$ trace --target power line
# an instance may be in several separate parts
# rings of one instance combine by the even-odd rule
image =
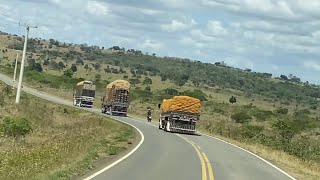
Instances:
[[[0,15],[4,17],[5,17],[5,19],[1,19],[1,20],[11,23],[16,23],[20,22],[12,18],[8,15],[0,12]]]

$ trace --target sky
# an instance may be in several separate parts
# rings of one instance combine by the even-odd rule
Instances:
[[[17,26],[19,21],[38,26],[38,29],[30,29],[30,36],[48,39],[52,38],[61,41],[108,47],[116,45],[121,47],[137,49],[150,53],[155,53],[161,57],[165,56],[187,58],[213,63],[219,61],[223,61],[232,66],[240,68],[250,68],[258,72],[269,72],[275,76],[292,74],[312,83],[320,84],[320,43],[320,0],[188,0],[9,0],[0,0],[0,30],[2,31],[21,35],[25,33],[24,28]]]

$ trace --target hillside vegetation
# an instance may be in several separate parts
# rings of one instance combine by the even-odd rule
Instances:
[[[89,170],[95,168],[94,162],[100,157],[107,157],[118,154],[128,148],[133,141],[135,136],[134,130],[126,125],[114,121],[91,113],[60,105],[56,105],[23,93],[20,105],[14,105],[15,97],[11,87],[0,83],[0,175],[0,179],[4,180],[21,179],[69,179],[72,177],[82,175]]]
[[[274,77],[269,73],[260,73],[247,69],[243,70],[229,66],[223,62],[218,62],[211,64],[185,59],[166,57],[161,58],[154,55],[144,54],[139,50],[121,48],[116,46],[107,49],[102,47],[61,43],[52,39],[48,41],[37,39],[31,39],[28,48],[28,61],[25,76],[25,80],[34,87],[71,100],[72,96],[72,89],[78,81],[85,79],[94,81],[98,89],[95,106],[100,107],[100,100],[108,83],[116,79],[125,79],[131,82],[132,88],[130,93],[131,103],[129,110],[131,115],[146,118],[146,108],[150,105],[154,110],[153,118],[157,120],[159,111],[156,106],[165,98],[170,98],[176,95],[187,95],[198,98],[202,101],[203,106],[198,128],[199,130],[235,141],[258,153],[262,152],[255,147],[262,147],[269,150],[263,156],[274,161],[289,172],[302,179],[320,179],[320,152],[320,115],[318,110],[320,93],[319,86],[302,81],[297,77],[291,74]],[[1,72],[12,75],[15,55],[14,49],[22,49],[22,37],[4,34],[0,38],[0,49],[4,50],[0,68]],[[270,152],[275,152],[278,156],[272,156]],[[237,98],[229,102],[231,96]]]

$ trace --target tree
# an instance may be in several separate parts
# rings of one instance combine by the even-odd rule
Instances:
[[[145,90],[150,92],[151,91],[151,87],[150,86],[146,86]]]
[[[135,85],[140,83],[140,80],[135,78],[131,78],[130,80],[129,78],[129,82],[133,85],[131,86],[137,86]]]
[[[143,82],[144,85],[148,85],[147,86],[152,84],[152,79],[148,78],[150,77],[145,77],[144,81]]]
[[[101,75],[100,74],[96,74],[95,77],[96,81],[100,81],[101,79]]]
[[[281,75],[280,78],[282,80],[286,80],[284,81],[288,80],[288,77],[284,75]]]
[[[43,69],[40,63],[35,63],[33,67],[34,70],[38,72],[42,72],[43,70]]]
[[[99,70],[101,68],[101,64],[99,63],[95,63],[94,66],[95,70]]]
[[[82,64],[80,65],[84,65],[84,61],[82,59],[78,58],[76,62],[77,65]]]
[[[89,68],[88,64],[87,63],[84,67],[84,69],[88,70]]]
[[[72,77],[74,72],[72,69],[68,69],[64,71],[64,75],[68,77]]]
[[[230,103],[233,104],[237,102],[237,101],[236,97],[232,96],[231,96],[229,100]]]
[[[72,64],[71,69],[74,73],[75,72],[77,71],[77,68],[76,64]]]
[[[243,71],[247,72],[252,72],[252,70],[248,68]]]
[[[59,69],[64,69],[66,67],[64,63],[61,61],[58,63]]]
[[[169,77],[165,74],[161,73],[160,75],[161,79],[162,82],[163,80],[163,82],[167,80],[168,78]]]
[[[109,66],[106,66],[108,67],[104,69],[105,73],[111,73],[111,70]]]

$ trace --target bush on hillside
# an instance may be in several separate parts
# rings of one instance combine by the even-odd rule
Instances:
[[[11,136],[16,138],[20,136],[24,136],[32,131],[32,129],[31,122],[24,118],[16,118],[6,117],[4,120],[3,126],[2,128],[5,135]]]
[[[254,109],[252,113],[253,116],[256,117],[257,120],[261,121],[265,121],[270,118],[274,115],[272,111],[264,110]]]
[[[192,91],[188,90],[181,93],[179,94],[189,96],[191,97],[196,98],[202,101],[207,101],[206,94],[200,90],[196,89],[195,89]]]
[[[280,114],[287,115],[289,111],[287,108],[280,108],[274,111],[278,114]]]
[[[242,111],[237,113],[236,113],[231,116],[231,118],[237,122],[237,123],[241,123],[243,124],[248,123],[250,122],[252,118],[251,116],[246,113],[248,112]]]

